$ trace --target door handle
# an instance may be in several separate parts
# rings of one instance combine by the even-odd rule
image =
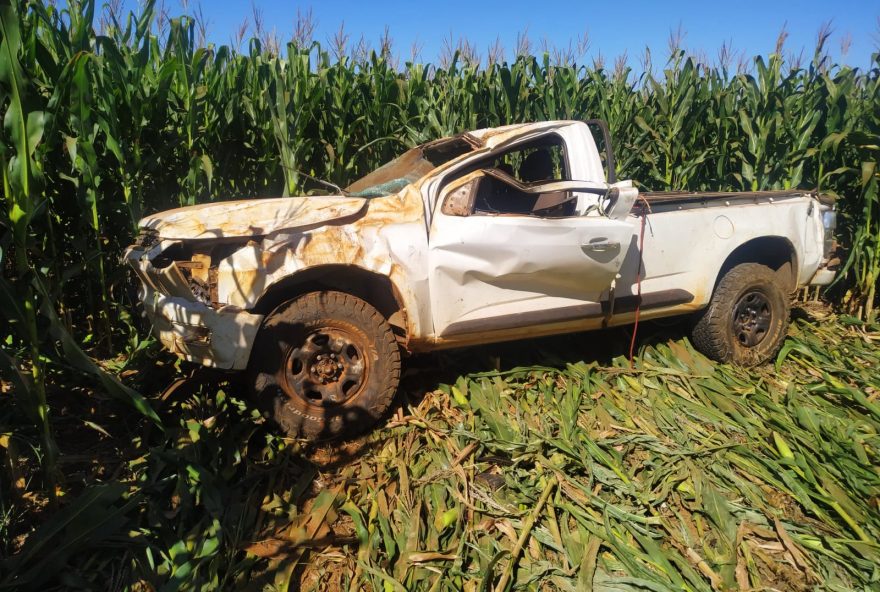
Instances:
[[[620,250],[620,243],[616,242],[592,242],[587,244],[582,244],[581,247],[584,252],[605,252],[615,250]]]

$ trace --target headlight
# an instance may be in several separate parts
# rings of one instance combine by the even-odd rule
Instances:
[[[822,217],[824,232],[824,242],[823,240],[824,254],[826,259],[830,256],[834,248],[834,244],[835,240],[834,235],[834,231],[837,225],[837,213],[832,208],[823,212]]]
[[[823,225],[826,231],[832,231],[836,228],[837,222],[837,215],[836,211],[832,210],[828,210],[823,213]]]

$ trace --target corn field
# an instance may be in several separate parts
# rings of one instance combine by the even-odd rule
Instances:
[[[877,380],[860,366],[876,367],[876,312],[880,265],[880,52],[866,70],[833,63],[826,51],[828,32],[820,33],[811,59],[801,65],[777,52],[733,67],[724,60],[710,65],[675,47],[660,66],[646,60],[642,71],[529,54],[483,63],[456,51],[441,65],[397,61],[385,45],[378,51],[346,51],[301,38],[280,48],[251,38],[244,49],[202,43],[197,20],[183,15],[159,25],[153,0],[131,15],[104,10],[93,1],[0,0],[0,158],[5,202],[0,211],[0,370],[3,374],[0,444],[4,457],[0,529],[0,587],[90,587],[109,576],[120,590],[237,588],[253,573],[274,574],[262,583],[282,589],[302,573],[314,539],[328,537],[347,555],[317,554],[321,561],[347,568],[333,585],[382,589],[555,589],[568,590],[789,588],[870,589],[880,580]],[[328,470],[314,455],[267,433],[232,387],[196,394],[161,413],[160,382],[184,371],[158,349],[139,319],[121,254],[145,213],[207,201],[297,194],[313,190],[309,176],[344,185],[416,144],[463,131],[530,120],[606,118],[618,153],[618,174],[647,189],[738,190],[813,188],[837,195],[842,268],[826,297],[845,321],[826,329],[804,322],[782,353],[789,373],[752,380],[742,371],[712,366],[681,341],[647,348],[636,373],[567,359],[551,368],[462,377],[405,404],[386,439],[379,438],[344,471]],[[106,444],[124,436],[130,449],[115,452],[116,474],[69,479],[69,438],[84,429]],[[20,510],[30,494],[51,518],[18,544],[29,510]],[[530,421],[564,408],[571,412],[545,426]]]

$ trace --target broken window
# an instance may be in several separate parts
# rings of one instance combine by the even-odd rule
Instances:
[[[533,183],[569,179],[563,141],[558,135],[552,134],[533,142],[518,146],[495,157],[493,166],[483,168],[496,168],[510,175],[522,183]]]
[[[480,145],[479,141],[468,133],[429,142],[416,147],[351,184],[346,189],[351,195],[359,197],[382,197],[401,191],[404,187],[431,172],[434,168],[472,151]]]
[[[531,189],[554,181],[570,180],[563,139],[555,134],[549,134],[536,140],[520,145],[481,161],[463,173],[482,169],[484,174],[468,185],[458,189],[448,196],[442,212],[452,215],[519,215],[541,217],[564,217],[576,215],[576,197],[570,192],[564,191],[541,193]]]

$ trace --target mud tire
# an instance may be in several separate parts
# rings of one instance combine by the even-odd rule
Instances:
[[[787,334],[790,311],[789,299],[775,272],[767,266],[755,263],[743,263],[732,268],[722,277],[715,290],[709,306],[700,313],[692,329],[692,340],[695,347],[707,356],[717,361],[731,363],[747,367],[759,365],[775,358]],[[756,311],[760,329],[744,327],[743,320]]]
[[[389,408],[397,389],[400,376],[400,351],[389,324],[375,308],[363,300],[347,293],[332,291],[321,291],[304,294],[281,305],[266,317],[255,341],[248,370],[248,376],[253,397],[266,416],[291,437],[300,437],[312,440],[323,440],[355,435],[374,425]],[[314,359],[321,354],[326,362],[330,352],[339,351],[334,344],[345,342],[341,351],[357,352],[358,362],[351,362],[343,353],[335,353],[340,368],[336,382],[348,379],[349,366],[361,368],[353,391],[344,393],[343,401],[328,400],[324,393],[326,384],[314,379],[316,366],[322,372],[327,369]],[[342,395],[342,385],[332,392]]]

